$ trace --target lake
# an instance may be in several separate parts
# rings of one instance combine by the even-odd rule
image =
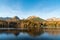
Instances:
[[[12,33],[0,33],[0,40],[60,40],[60,35],[54,35],[46,33],[46,32],[40,35],[34,36],[32,36],[25,32],[23,33],[24,32],[20,32],[18,36],[17,36]]]

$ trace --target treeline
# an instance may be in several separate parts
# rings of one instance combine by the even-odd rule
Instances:
[[[43,25],[42,22],[38,21],[28,20],[23,20],[11,21],[13,20],[9,21],[8,20],[6,21],[0,20],[0,28],[26,28],[33,29],[31,28],[35,29],[39,29],[42,28]]]
[[[59,27],[60,25],[60,21],[44,21],[40,22],[42,21],[30,20],[23,20],[25,19],[21,20],[17,20],[13,19],[15,20],[7,20],[3,21],[5,20],[0,20],[0,28],[5,28],[3,27],[8,28],[8,27],[11,28],[40,28],[41,27],[42,28],[46,26],[47,27]]]

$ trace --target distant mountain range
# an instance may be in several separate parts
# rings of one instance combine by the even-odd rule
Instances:
[[[12,19],[10,17],[0,17],[0,20],[5,20]]]
[[[13,18],[9,17],[0,17],[0,20],[7,20],[14,19],[18,19],[19,21],[19,17],[15,16]]]
[[[56,17],[49,18],[45,20],[39,17],[35,16],[30,16],[25,20],[29,20],[38,21],[42,21],[40,22],[45,21],[60,21],[60,18],[56,18]],[[11,19],[16,20],[14,19],[19,20],[21,19],[17,16],[13,16],[15,17],[10,18],[12,17],[0,17],[0,20],[13,20]]]
[[[48,19],[46,20],[48,21],[60,21],[60,18],[53,17]]]

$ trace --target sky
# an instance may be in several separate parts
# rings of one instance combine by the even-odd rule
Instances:
[[[18,16],[20,18],[26,18],[30,16],[37,16],[41,18],[46,19],[53,17],[55,17],[60,18],[60,0],[0,0],[0,17],[9,17]]]

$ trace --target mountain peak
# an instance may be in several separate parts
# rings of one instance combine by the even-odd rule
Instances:
[[[48,19],[46,20],[48,21],[60,21],[60,18],[53,17]]]
[[[26,19],[30,19],[37,18],[37,16],[30,16]]]
[[[44,21],[45,21],[45,20],[39,17],[35,16],[30,16],[26,19],[36,21],[42,21],[40,22]]]
[[[14,16],[13,19],[19,19],[19,17],[18,16]]]

